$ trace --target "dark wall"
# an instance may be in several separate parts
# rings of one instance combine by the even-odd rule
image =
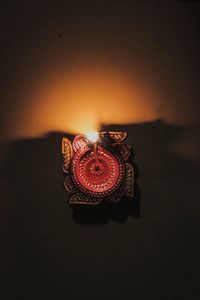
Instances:
[[[2,181],[1,197],[1,267],[2,299],[138,299],[198,299],[200,294],[199,287],[199,269],[200,265],[199,252],[200,213],[199,198],[199,164],[180,157],[168,151],[168,146],[182,130],[180,127],[170,126],[159,121],[137,125],[113,126],[112,130],[126,130],[129,135],[128,142],[133,145],[135,153],[134,163],[137,176],[133,202],[123,200],[116,205],[74,209],[67,204],[68,195],[63,189],[63,176],[61,168],[61,139],[66,133],[52,133],[42,138],[23,140],[11,143],[2,170],[4,181]]]
[[[196,1],[114,1],[47,1],[9,1],[1,3],[0,18],[1,37],[0,60],[0,123],[1,140],[10,140],[1,144],[0,159],[1,163],[0,174],[0,278],[1,282],[0,299],[41,299],[200,299],[199,272],[200,267],[199,252],[200,248],[199,161],[198,141],[199,131],[199,30],[200,4]],[[85,99],[74,100],[78,92],[82,95],[82,91],[90,96],[89,107],[98,106],[98,121],[106,123],[103,128],[129,132],[128,142],[133,146],[135,153],[134,163],[138,173],[134,202],[121,202],[115,206],[98,207],[93,210],[85,208],[74,210],[67,204],[68,195],[63,188],[63,176],[61,168],[61,138],[66,135],[72,138],[68,130],[73,121],[77,124],[76,114],[85,120],[89,118],[84,109]],[[71,86],[72,82],[71,98],[61,97]],[[92,98],[95,93],[106,97],[96,99]],[[106,111],[112,115],[111,119],[105,117]],[[76,76],[81,73],[80,79],[76,82]],[[107,125],[112,121],[119,125]],[[124,90],[128,99],[122,97]],[[109,100],[110,93],[116,96]]]

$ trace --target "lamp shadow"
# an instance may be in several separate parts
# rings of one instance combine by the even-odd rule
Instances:
[[[73,214],[73,218],[76,223],[83,224],[96,224],[102,225],[107,223],[111,219],[121,223],[125,222],[128,216],[132,216],[136,218],[140,218],[140,193],[139,186],[135,180],[134,187],[134,198],[135,199],[131,200],[124,197],[116,204],[106,203],[102,203],[96,206],[74,205],[72,206]]]

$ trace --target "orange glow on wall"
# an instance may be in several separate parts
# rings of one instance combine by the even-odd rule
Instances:
[[[28,101],[23,101],[23,107],[19,107],[15,116],[16,121],[15,130],[18,136],[36,136],[51,131],[59,131],[73,133],[85,133],[91,130],[99,130],[102,123],[107,124],[119,124],[152,120],[156,118],[155,104],[153,107],[152,102],[156,100],[150,86],[139,83],[135,76],[126,73],[121,70],[112,70],[104,67],[98,67],[94,68],[85,68],[70,70],[64,72],[52,74],[48,78],[42,77],[26,84],[22,97]]]

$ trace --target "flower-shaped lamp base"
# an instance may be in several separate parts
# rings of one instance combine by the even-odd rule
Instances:
[[[71,195],[69,199],[69,204],[81,204],[96,205],[103,201],[115,203],[119,201],[124,196],[129,198],[133,198],[134,169],[131,161],[132,147],[122,142],[127,138],[127,133],[123,132],[116,132],[104,131],[99,133],[97,141],[90,141],[86,135],[77,135],[72,142],[65,137],[62,140],[62,165],[65,176],[64,187]]]

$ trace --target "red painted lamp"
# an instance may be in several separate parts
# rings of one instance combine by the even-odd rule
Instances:
[[[72,143],[66,136],[62,140],[62,167],[65,175],[64,186],[65,188],[71,195],[69,199],[69,204],[75,204],[96,205],[102,202],[107,202],[116,203],[124,196],[128,198],[133,198],[134,169],[131,160],[132,146],[124,143],[127,136],[127,132],[113,132],[107,131],[99,132],[93,131],[85,135],[76,135]]]

